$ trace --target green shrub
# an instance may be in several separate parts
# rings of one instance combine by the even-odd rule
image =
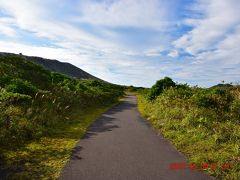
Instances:
[[[163,96],[168,98],[171,99],[179,99],[177,98],[185,99],[189,99],[194,93],[194,91],[190,88],[174,87],[173,88],[165,89],[162,93]]]
[[[231,107],[231,111],[233,114],[232,113],[233,116],[232,117],[235,121],[239,123],[240,121],[240,99],[235,99],[232,103],[230,109]]]
[[[59,83],[60,85],[61,86],[68,90],[73,91],[77,90],[76,89],[76,83],[78,83],[74,80],[68,79],[64,79],[63,81]]]
[[[138,104],[139,110],[151,123],[155,128],[159,129],[164,136],[172,141],[175,146],[188,157],[190,163],[195,163],[200,166],[203,163],[227,163],[231,164],[231,169],[225,170],[219,168],[215,170],[208,169],[207,172],[219,179],[238,179],[235,177],[239,177],[239,152],[240,127],[239,123],[240,115],[240,91],[237,87],[221,88],[217,87],[205,89],[206,88],[192,88],[185,85],[177,85],[174,87],[163,90],[161,94],[153,101],[149,101],[145,94],[140,94],[138,97]]]
[[[0,92],[0,102],[8,104],[15,103],[28,102],[32,99],[31,98],[30,96],[17,93],[7,92]]]
[[[92,80],[92,82],[91,80],[89,85],[95,87],[100,87],[104,85],[99,81],[95,80]]]
[[[167,77],[166,77],[162,79],[157,81],[152,87],[149,92],[148,96],[150,100],[153,100],[154,99],[162,93],[164,89],[167,89],[171,87],[175,87],[176,85],[172,80],[171,78]]]
[[[79,91],[86,91],[88,88],[81,82],[80,82],[76,85],[76,89]]]
[[[216,88],[212,88],[214,89],[198,89],[196,93],[194,95],[192,99],[194,104],[195,104],[200,107],[211,108],[222,111],[223,110],[228,110],[231,103],[233,99],[232,95],[230,94],[229,90],[222,89]]]
[[[51,81],[51,76],[50,78],[51,72],[45,69],[44,69],[42,65],[36,64],[25,59],[23,56],[13,55],[9,54],[11,55],[0,56],[0,77],[5,76],[10,76],[12,80],[13,79],[17,78],[25,80],[29,82],[38,88],[43,89],[48,89]]]
[[[51,79],[53,84],[57,84],[62,82],[66,79],[70,80],[71,78],[65,75],[55,72],[51,72]]]
[[[8,83],[9,85],[9,83],[12,79],[12,77],[8,75],[4,75],[0,77],[0,87],[4,88]]]
[[[13,79],[5,88],[7,92],[20,93],[20,94],[33,95],[37,92],[37,88],[30,83],[30,82],[20,79]]]

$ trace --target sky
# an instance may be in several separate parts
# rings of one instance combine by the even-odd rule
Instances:
[[[0,0],[0,52],[21,53],[25,55],[38,56],[68,62],[104,80],[118,84],[151,87],[159,79],[168,76],[179,83],[187,83],[193,86],[207,87],[223,82],[240,83],[240,0],[30,0]]]

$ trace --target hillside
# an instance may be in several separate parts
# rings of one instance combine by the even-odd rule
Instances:
[[[90,74],[75,66],[69,63],[61,62],[57,60],[48,59],[40,57],[30,56],[21,55],[17,54],[8,53],[0,52],[0,57],[3,56],[15,55],[16,56],[23,57],[27,60],[43,65],[46,69],[54,72],[58,72],[69,76],[74,78],[84,80],[82,79],[87,79],[102,80]]]
[[[46,69],[41,65],[28,61],[25,56],[10,54],[2,54],[0,57],[0,179],[57,179],[62,168],[70,157],[70,155],[77,142],[84,133],[89,125],[102,113],[107,109],[116,103],[123,94],[124,87],[96,80],[79,80],[56,72],[52,72]]]

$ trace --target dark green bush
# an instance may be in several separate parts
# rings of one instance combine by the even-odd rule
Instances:
[[[149,92],[148,97],[151,100],[155,99],[158,96],[162,93],[164,89],[167,89],[171,87],[175,87],[176,86],[175,82],[173,82],[171,78],[167,77],[166,77],[162,79],[157,81],[152,87]]]
[[[76,87],[77,90],[80,91],[86,91],[88,89],[83,83],[79,82]]]
[[[50,74],[51,74],[49,70],[44,69],[42,65],[39,65],[32,62],[26,60],[24,57],[16,55],[7,55],[5,56],[0,56],[0,77],[5,76],[10,76],[11,78],[12,79],[17,78],[25,80],[32,83],[32,84],[38,88],[43,89],[48,89],[51,81]]]
[[[23,94],[34,96],[37,91],[37,88],[30,83],[30,82],[20,79],[13,79],[5,88],[7,92],[10,92]]]
[[[168,98],[171,99],[188,99],[192,96],[194,92],[193,91],[190,87],[186,88],[187,87],[182,88],[184,87],[172,87],[174,88],[165,89],[162,93],[163,96]]]
[[[28,102],[32,99],[31,98],[30,96],[16,93],[8,92],[0,92],[0,102],[9,104],[14,103]]]
[[[57,84],[64,81],[66,79],[71,80],[69,79],[72,79],[67,76],[56,72],[51,72],[51,78],[52,84]]]
[[[61,86],[68,90],[73,91],[77,90],[76,89],[76,81],[69,79],[64,79],[63,81],[59,83],[60,85]]]
[[[86,81],[85,84],[90,87],[102,87],[103,85],[103,83],[97,80],[88,80],[90,81]]]
[[[220,110],[220,111],[225,110],[229,110],[229,107],[233,99],[232,95],[230,94],[229,90],[216,88],[211,88],[213,89],[198,89],[192,99],[194,104],[195,104],[200,107],[210,108],[214,108]]]
[[[125,89],[130,92],[135,92],[133,93],[137,92],[140,92],[144,90],[146,88],[140,87],[135,87],[131,85],[130,86],[126,86]]]
[[[0,87],[4,88],[8,83],[9,85],[10,80],[11,82],[12,77],[8,75],[4,75],[0,77]]]
[[[234,120],[239,123],[240,121],[240,99],[235,99],[232,103],[230,108],[231,110],[233,120]]]

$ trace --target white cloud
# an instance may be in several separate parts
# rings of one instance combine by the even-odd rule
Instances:
[[[194,17],[183,20],[184,24],[192,26],[192,30],[182,35],[180,38],[173,42],[173,44],[177,50],[181,49],[195,56],[189,59],[191,63],[186,63],[181,71],[177,71],[173,76],[189,82],[194,81],[202,86],[207,86],[219,83],[223,80],[230,82],[237,82],[240,76],[240,48],[239,44],[240,40],[240,17],[239,13],[240,5],[240,1],[236,0],[198,0],[191,10],[196,13],[196,16],[192,15]]]
[[[175,50],[171,51],[169,54],[168,52],[168,56],[173,57],[171,58],[175,58],[179,56],[179,54],[177,50]]]
[[[43,37],[48,38],[60,46],[68,44],[79,44],[86,45],[86,47],[94,47],[102,49],[108,49],[117,47],[116,45],[108,41],[103,40],[86,32],[66,21],[62,21],[55,18],[51,18],[54,14],[50,8],[46,7],[46,2],[37,0],[33,1],[23,0],[19,0],[16,4],[16,1],[12,0],[4,1],[6,0],[0,0],[0,8],[4,9],[7,12],[12,16],[11,21],[7,22],[16,25],[18,28],[29,31],[33,33],[39,37]]]
[[[20,43],[3,41],[0,40],[0,52],[23,53],[21,54],[32,56],[38,56],[51,59],[57,59],[65,62],[69,62],[78,67],[90,73],[95,76],[110,82],[119,84],[123,84],[143,86],[150,86],[157,79],[156,72],[160,73],[160,69],[153,64],[148,63],[143,61],[139,61],[133,57],[133,59],[129,59],[129,57],[125,55],[119,54],[107,54],[103,57],[96,57],[96,54],[82,53],[75,49],[68,49],[52,47],[48,47],[25,45]]]
[[[74,14],[65,14],[67,7],[63,6],[63,14],[56,14],[61,3],[68,3],[68,0],[62,1],[54,0],[50,1],[42,0],[20,0],[16,1],[12,0],[0,0],[0,10],[3,9],[7,16],[3,18],[0,14],[0,33],[9,36],[9,39],[0,39],[0,51],[12,52],[44,57],[69,62],[98,77],[114,83],[151,86],[158,79],[165,76],[171,76],[175,80],[192,84],[196,82],[204,86],[220,82],[221,80],[234,81],[240,77],[240,62],[238,57],[240,57],[240,17],[239,13],[240,5],[240,1],[236,0],[199,0],[190,10],[195,13],[186,14],[188,17],[184,20],[178,20],[191,27],[194,28],[187,33],[181,32],[182,23],[179,23],[180,31],[177,26],[172,27],[176,22],[172,14],[175,14],[174,7],[170,6],[170,2],[178,2],[180,1],[151,0],[147,1],[141,0],[126,0],[114,1],[110,0],[96,1],[80,1],[79,6],[75,5],[70,7],[74,9]],[[46,38],[51,45],[47,47],[42,45],[36,45],[34,41],[26,43],[21,32],[28,33],[36,39]],[[195,56],[181,61],[177,61],[182,55],[183,50]],[[90,30],[86,28],[82,28],[82,23],[91,26]],[[172,43],[178,33],[182,33],[181,37]],[[128,33],[125,29],[131,29]],[[56,7],[48,4],[53,3]],[[90,31],[92,27],[94,32]],[[171,43],[175,46],[173,49]],[[166,56],[165,52],[169,52]]]
[[[130,27],[134,27],[149,28],[158,29],[165,28],[169,25],[169,21],[168,21],[170,17],[168,12],[169,8],[169,3],[163,0],[123,0],[117,1],[108,0],[104,1],[92,1],[84,2],[81,8],[82,13],[82,17],[77,20],[82,22],[86,22],[97,25],[101,25],[113,27],[119,26]]]
[[[0,51],[3,52],[18,53],[16,54],[21,53],[25,55],[34,56],[38,56],[42,57],[44,55],[45,58],[56,59],[60,58],[61,56],[61,60],[65,60],[70,59],[75,55],[70,53],[72,52],[65,51],[63,48],[59,48],[43,47],[39,46],[25,45],[20,43],[5,41],[1,41],[0,39]]]
[[[15,36],[16,34],[16,32],[12,26],[12,21],[14,21],[10,18],[4,18],[0,17],[0,33],[8,36]]]
[[[162,51],[164,51],[164,48],[162,47],[155,47],[157,48],[152,48],[145,50],[143,54],[146,56],[151,57],[156,57],[161,56]]]
[[[240,1],[236,0],[199,0],[197,4],[195,4],[194,9],[196,13],[200,13],[202,15],[199,17],[185,20],[185,23],[193,26],[193,29],[174,42],[175,47],[184,49],[187,52],[193,55],[195,55],[202,51],[205,51],[214,48],[216,44],[218,44],[221,40],[225,38],[226,34],[227,34],[234,29],[231,29],[240,23],[240,18],[239,13],[240,5]]]
[[[69,62],[87,71],[100,78],[116,83],[122,83],[139,85],[151,85],[151,79],[159,78],[154,76],[160,70],[154,64],[150,64],[140,60],[136,60],[135,57],[140,55],[155,56],[159,55],[162,48],[154,48],[141,51],[122,46],[118,41],[114,42],[117,38],[117,34],[104,28],[97,28],[104,37],[104,38],[96,36],[85,31],[76,23],[72,23],[71,19],[63,21],[55,17],[54,11],[53,7],[48,6],[48,2],[37,0],[34,1],[22,0],[17,1],[11,0],[6,1],[0,0],[0,10],[3,9],[11,18],[3,22],[15,26],[22,31],[24,30],[38,38],[45,37],[55,46],[44,47],[40,45],[28,44],[12,40],[0,40],[0,51],[19,53],[27,55],[37,56]],[[89,21],[89,23],[95,23],[99,25],[114,26],[125,26],[158,28],[162,27],[165,22],[164,18],[166,11],[164,3],[160,6],[158,1],[153,0],[149,2],[143,1],[117,1],[110,7],[109,12],[105,12],[104,7],[100,3],[96,11],[92,14],[92,6],[83,13],[89,13],[84,15],[85,21]],[[98,22],[97,16],[104,22]],[[105,15],[110,17],[105,19]],[[87,2],[86,5],[92,5]],[[117,69],[114,73],[113,69]]]

